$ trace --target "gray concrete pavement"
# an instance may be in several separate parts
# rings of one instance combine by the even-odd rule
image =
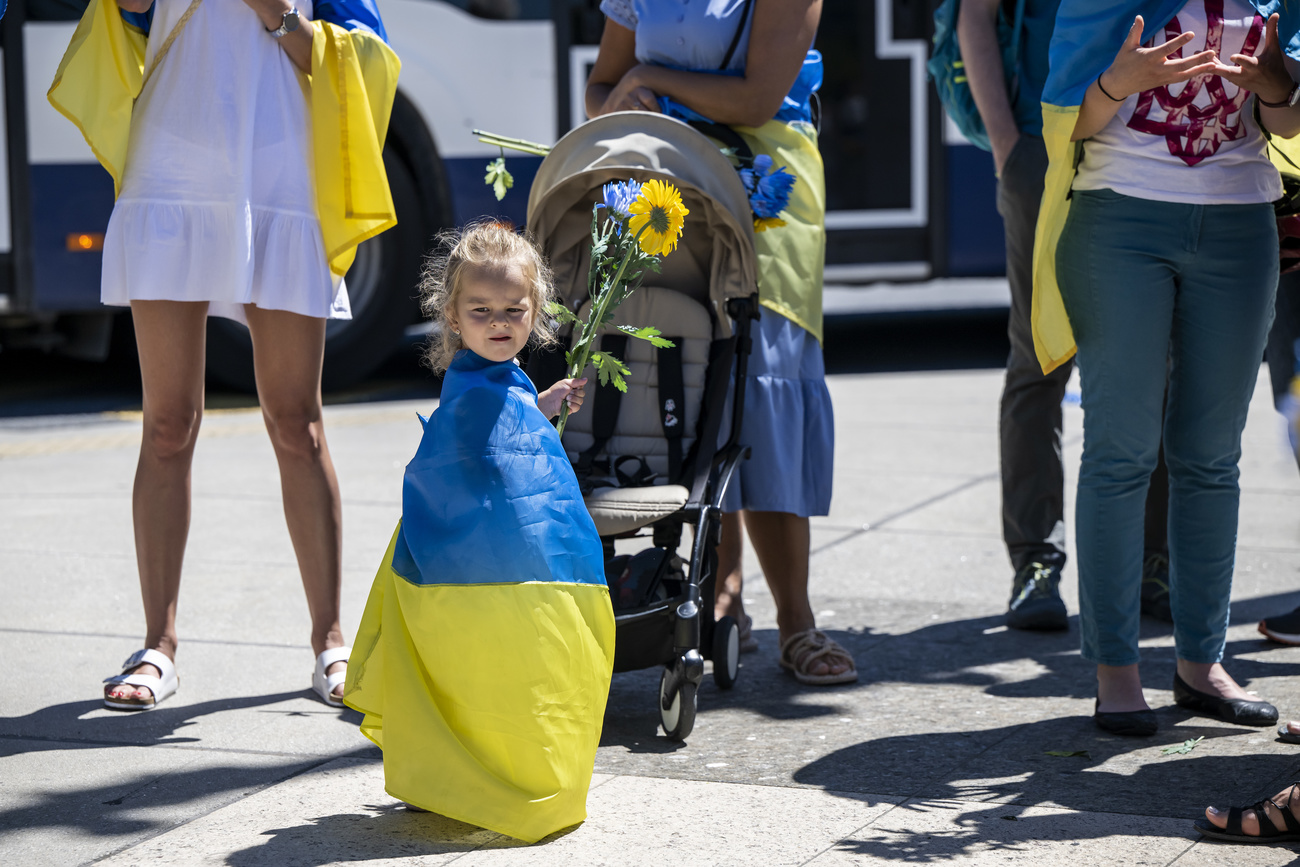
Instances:
[[[1000,539],[996,435],[1000,372],[832,376],[839,439],[833,514],[814,521],[813,600],[823,625],[856,654],[863,679],[846,688],[801,688],[777,668],[773,606],[752,556],[746,595],[762,648],[746,658],[736,690],[721,693],[706,678],[695,732],[684,746],[657,733],[654,671],[616,676],[585,824],[532,848],[437,816],[409,814],[384,792],[378,753],[358,734],[356,714],[327,709],[309,693],[308,619],[281,514],[274,460],[256,411],[235,410],[208,415],[196,461],[194,517],[180,611],[179,694],[153,713],[126,716],[101,709],[98,682],[138,645],[141,632],[128,501],[140,423],[132,414],[0,421],[0,646],[11,678],[0,695],[0,860],[7,864],[330,864],[360,862],[440,865],[850,865],[894,862],[1279,866],[1296,862],[1293,849],[1199,843],[1190,822],[1208,802],[1247,804],[1296,778],[1300,752],[1263,731],[1193,717],[1172,705],[1173,647],[1167,627],[1144,622],[1144,682],[1163,729],[1150,741],[1102,735],[1091,723],[1093,676],[1078,654],[1078,634],[1038,635],[1009,632],[1001,624],[1011,577]],[[1254,632],[1257,618],[1300,605],[1300,479],[1261,378],[1246,435],[1239,556],[1229,643],[1230,671],[1289,715],[1300,716],[1300,649],[1270,647]],[[401,470],[420,437],[414,414],[429,402],[331,406],[326,419],[345,502],[345,628],[356,627],[373,572],[398,517]],[[1067,460],[1073,481],[1079,453],[1081,415],[1067,409]],[[1161,748],[1204,735],[1191,754],[1164,755]],[[1071,613],[1078,612],[1072,567],[1064,586]],[[1087,751],[1087,757],[1053,758],[1051,750]]]

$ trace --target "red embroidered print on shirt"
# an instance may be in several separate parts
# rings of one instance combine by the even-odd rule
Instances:
[[[1243,138],[1246,134],[1242,120],[1242,109],[1249,95],[1248,91],[1238,88],[1235,97],[1227,97],[1224,79],[1216,75],[1203,75],[1186,82],[1177,97],[1165,86],[1140,93],[1134,112],[1127,125],[1134,130],[1165,137],[1171,154],[1192,166],[1217,153],[1223,143]],[[1224,25],[1223,0],[1204,0],[1207,23],[1205,47],[1221,52]],[[1257,14],[1240,53],[1253,56],[1262,39],[1265,21]],[[1176,16],[1165,27],[1165,40],[1172,39],[1183,32]],[[1210,102],[1202,106],[1192,105],[1204,90]],[[1151,116],[1156,106],[1164,113],[1164,120]],[[1184,52],[1181,47],[1173,56],[1181,58]]]

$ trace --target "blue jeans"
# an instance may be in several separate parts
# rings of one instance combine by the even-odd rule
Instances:
[[[1272,316],[1279,266],[1276,228],[1272,205],[1195,205],[1155,202],[1101,190],[1077,191],[1057,251],[1058,280],[1077,343],[1085,421],[1076,515],[1082,656],[1095,663],[1118,667],[1138,663],[1144,505],[1162,434],[1169,475],[1169,533],[1171,596],[1177,656],[1192,663],[1218,663],[1224,651],[1238,517],[1240,440]],[[1160,412],[1167,377],[1169,391],[1163,419]]]

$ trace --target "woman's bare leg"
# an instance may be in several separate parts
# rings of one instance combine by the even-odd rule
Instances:
[[[743,530],[740,512],[722,514],[720,539],[717,549],[718,562],[715,589],[715,618],[731,616],[739,621],[743,614]]]
[[[321,380],[325,333],[325,320],[245,305],[253,341],[256,382],[263,415],[279,465],[284,511],[306,594],[312,624],[311,645],[315,654],[345,644],[340,624],[341,586],[341,504],[337,481],[323,430]],[[343,669],[345,662],[332,664],[327,673]],[[334,693],[342,695],[342,685]]]
[[[143,396],[143,433],[133,492],[133,515],[136,553],[146,622],[145,648],[158,650],[174,661],[177,645],[175,615],[190,515],[190,468],[203,410],[204,385],[206,302],[133,301],[131,306],[141,369]],[[119,699],[148,700],[149,689],[117,683],[106,688],[106,696]],[[159,676],[156,666],[143,664],[131,672]]]
[[[775,602],[780,640],[783,644],[791,636],[815,627],[815,618],[808,595],[810,546],[810,519],[789,513],[745,510],[742,514],[749,538],[754,547]],[[809,673],[815,675],[842,674],[852,667],[842,659],[834,658],[830,662],[816,659],[809,668]]]
[[[1138,664],[1122,666],[1110,666],[1098,664],[1097,669],[1098,688],[1097,695],[1097,711],[1105,713],[1114,713],[1150,710],[1142,690]]]

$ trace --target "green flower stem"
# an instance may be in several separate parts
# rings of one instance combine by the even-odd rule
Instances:
[[[588,365],[596,331],[603,320],[610,300],[613,295],[613,288],[617,286],[631,259],[637,250],[640,236],[646,229],[648,222],[633,238],[619,266],[612,279],[605,283],[584,325],[583,330],[578,346],[579,353],[570,369],[568,379],[577,378]],[[567,400],[562,403],[559,419],[557,423],[557,431],[562,437],[569,413],[569,405]]]
[[[545,156],[550,153],[551,148],[543,144],[521,139],[512,138],[481,130],[475,129],[471,132],[483,143],[500,147],[540,156]]]

